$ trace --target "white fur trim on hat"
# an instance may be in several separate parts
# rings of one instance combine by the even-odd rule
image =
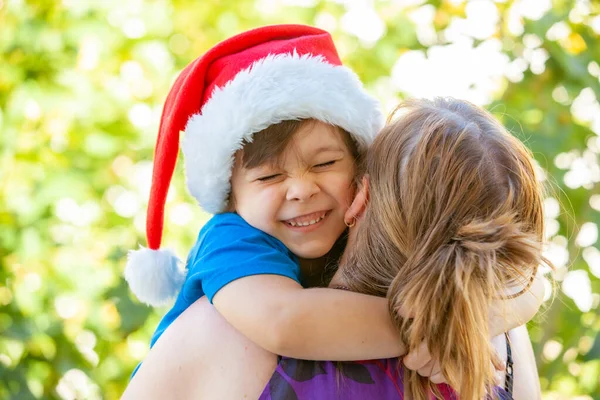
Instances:
[[[179,266],[180,262],[174,253],[167,249],[153,250],[142,247],[136,251],[129,251],[127,264],[124,273],[124,275],[132,291],[141,302],[153,306],[158,306],[163,305],[178,294],[185,279],[185,272]]]
[[[311,118],[343,128],[351,134],[361,148],[367,148],[383,125],[384,120],[378,101],[366,92],[356,74],[346,67],[330,65],[320,56],[294,54],[271,55],[254,63],[251,67],[240,72],[222,88],[216,88],[202,109],[200,114],[193,115],[188,122],[182,142],[188,189],[206,211],[212,213],[222,212],[225,208],[230,189],[230,180],[235,152],[243,147],[244,142],[251,142],[253,134],[281,121]]]

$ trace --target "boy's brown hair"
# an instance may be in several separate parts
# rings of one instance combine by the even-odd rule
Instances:
[[[253,135],[253,140],[245,144],[241,152],[242,164],[244,168],[253,168],[268,163],[278,163],[281,156],[290,142],[295,133],[301,128],[309,124],[314,124],[317,120],[309,119],[303,119],[299,120],[287,120],[271,125]],[[357,164],[361,162],[361,153],[356,143],[352,138],[350,134],[341,128],[332,126],[339,131],[342,135],[344,143]]]

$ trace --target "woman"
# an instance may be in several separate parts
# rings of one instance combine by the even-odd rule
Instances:
[[[402,338],[410,350],[417,350],[423,338],[432,357],[440,362],[439,373],[435,363],[413,366],[437,383],[442,377],[454,387],[462,398],[477,399],[490,395],[509,398],[507,393],[493,386],[495,382],[488,324],[490,308],[508,286],[523,287],[524,296],[540,296],[527,291],[540,262],[543,233],[542,197],[530,156],[521,143],[512,137],[486,112],[468,103],[454,100],[409,101],[400,108],[407,113],[384,129],[369,152],[366,165],[367,177],[347,214],[358,221],[350,232],[347,249],[332,283],[334,287],[387,297]],[[361,363],[333,364],[291,362],[284,358],[277,367],[277,358],[258,348],[226,324],[204,300],[200,300],[176,321],[154,348],[125,394],[125,398],[164,398],[309,398],[373,398],[373,393],[386,393],[385,398],[406,393],[416,399],[426,398],[430,391],[448,399],[451,395],[445,386],[429,387],[415,371],[393,376],[398,360],[382,360],[380,371]],[[540,396],[528,339],[521,330],[511,334],[516,370],[507,369],[506,379],[515,379],[515,398],[535,398]],[[345,385],[348,377],[363,386]],[[343,370],[361,370],[359,374],[347,373]],[[402,318],[408,312],[413,318]]]

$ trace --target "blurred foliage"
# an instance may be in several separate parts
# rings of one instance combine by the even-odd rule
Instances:
[[[416,94],[404,85],[415,77],[424,83],[438,75],[451,83],[452,79],[441,63],[427,76],[401,68],[400,60],[406,53],[431,60],[454,41],[458,29],[468,36],[469,26],[478,15],[499,15],[487,33],[472,33],[471,48],[497,47],[506,67],[481,101],[533,150],[552,187],[547,199],[549,256],[556,264],[557,296],[530,325],[545,399],[600,399],[600,316],[598,310],[600,287],[600,253],[597,249],[599,209],[600,93],[600,5],[595,1],[555,0],[404,0],[400,1],[236,0],[72,0],[52,1],[0,0],[0,398],[119,398],[134,367],[146,353],[150,335],[165,310],[151,310],[132,299],[121,276],[126,252],[144,241],[145,210],[154,142],[163,99],[178,71],[217,42],[243,30],[271,23],[296,22],[320,26],[332,31],[343,59],[389,107],[405,96]],[[184,258],[206,216],[200,212],[185,190],[180,165],[167,204],[165,243]],[[487,71],[483,59],[457,59],[458,70]]]

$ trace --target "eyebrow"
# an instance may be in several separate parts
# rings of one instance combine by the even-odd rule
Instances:
[[[343,150],[339,145],[335,145],[331,144],[332,145],[323,145],[319,147],[318,147],[313,151],[316,153],[326,152],[329,151],[334,151],[343,152]]]

